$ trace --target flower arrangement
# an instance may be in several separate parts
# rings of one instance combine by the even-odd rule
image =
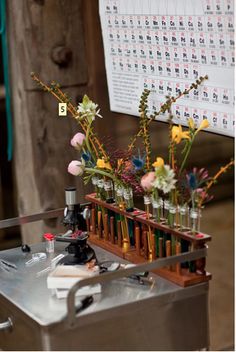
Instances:
[[[188,163],[194,141],[199,133],[209,127],[209,121],[203,120],[198,127],[191,117],[188,121],[188,126],[184,128],[173,123],[172,106],[177,100],[199,86],[208,76],[201,77],[187,89],[174,97],[167,97],[166,102],[162,105],[160,110],[152,114],[148,115],[148,99],[150,91],[145,89],[141,96],[139,108],[140,116],[139,130],[132,138],[126,152],[116,157],[109,154],[94,131],[93,123],[96,118],[102,118],[98,105],[92,102],[86,94],[77,108],[72,104],[68,96],[61,90],[59,85],[54,82],[49,86],[40,81],[36,75],[32,73],[32,79],[45,90],[51,93],[60,102],[67,103],[68,110],[79,125],[81,130],[71,140],[71,146],[75,148],[80,155],[79,160],[74,160],[69,163],[68,172],[73,175],[83,177],[86,184],[91,181],[96,191],[97,197],[111,203],[116,203],[120,208],[132,212],[134,209],[133,194],[144,196],[144,201],[147,218],[152,217],[158,222],[166,222],[171,227],[177,227],[182,231],[190,227],[193,234],[199,233],[200,212],[205,203],[210,200],[209,190],[217,181],[220,175],[226,172],[234,163],[233,159],[212,177],[208,175],[206,168],[188,170]],[[160,114],[168,113],[169,133],[169,159],[164,161],[160,155],[153,159],[150,138],[150,128],[151,122],[157,119]],[[127,231],[128,226],[127,219],[120,217],[123,222],[123,232]],[[137,139],[141,139],[142,145],[141,149],[136,148]],[[152,214],[150,213],[152,205]]]

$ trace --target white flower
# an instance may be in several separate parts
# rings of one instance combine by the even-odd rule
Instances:
[[[93,121],[95,119],[95,115],[101,118],[103,117],[99,114],[100,110],[99,108],[96,112],[98,105],[94,103],[89,99],[87,95],[86,94],[83,98],[83,101],[78,106],[77,112],[81,115],[78,116],[78,118],[87,118],[89,122]]]
[[[163,166],[156,169],[156,177],[154,181],[153,182],[153,186],[158,189],[162,191],[166,194],[170,192],[171,190],[175,188],[175,183],[178,181],[173,177],[175,177],[175,173],[174,172],[170,167],[169,165],[163,165]]]

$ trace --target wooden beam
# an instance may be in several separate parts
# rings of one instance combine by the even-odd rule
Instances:
[[[64,206],[64,187],[70,185],[76,186],[79,191],[79,198],[81,202],[85,193],[82,179],[68,174],[67,167],[70,161],[78,158],[78,154],[71,148],[69,143],[71,138],[78,130],[77,123],[69,118],[58,118],[58,102],[50,95],[40,90],[31,79],[30,72],[35,70],[45,82],[54,80],[60,82],[75,102],[87,91],[88,76],[84,40],[82,0],[59,1],[53,0],[40,2],[24,0],[13,0],[7,2],[8,10],[7,24],[8,28],[13,110],[14,134],[14,153],[15,175],[19,215],[27,215],[32,213],[54,209]],[[55,221],[50,220],[23,226],[23,242],[32,243],[39,242],[46,231],[57,231],[61,229]]]

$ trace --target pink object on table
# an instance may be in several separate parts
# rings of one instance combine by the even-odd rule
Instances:
[[[204,238],[205,237],[204,234],[199,233],[199,234],[196,235],[196,238]]]
[[[55,236],[51,233],[45,233],[43,237],[48,241],[50,241],[54,240]]]
[[[82,230],[78,230],[74,232],[71,236],[72,238],[76,238],[80,236],[83,231]]]

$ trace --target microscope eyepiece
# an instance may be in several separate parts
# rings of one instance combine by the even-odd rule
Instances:
[[[77,204],[76,195],[76,188],[74,187],[66,187],[65,190],[65,197],[66,205],[68,206],[72,206],[76,204]]]

